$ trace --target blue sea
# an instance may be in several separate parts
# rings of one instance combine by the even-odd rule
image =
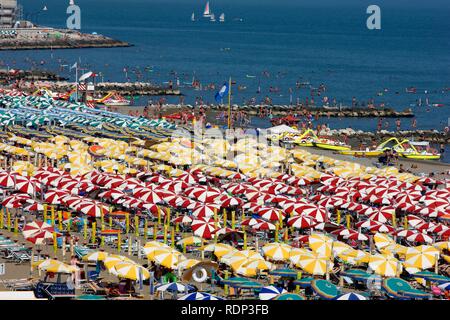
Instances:
[[[82,32],[94,32],[132,43],[134,47],[126,48],[0,52],[0,61],[11,67],[30,67],[30,59],[34,61],[35,66],[58,72],[61,64],[71,65],[78,61],[87,69],[100,73],[105,81],[136,81],[138,69],[143,80],[165,85],[168,81],[179,82],[187,104],[200,97],[206,102],[213,102],[215,92],[211,90],[195,91],[184,86],[195,78],[205,86],[213,82],[218,87],[231,77],[236,83],[233,90],[233,103],[240,104],[252,98],[259,102],[268,95],[276,104],[287,104],[310,97],[310,88],[295,89],[296,82],[306,83],[315,88],[324,83],[327,91],[314,98],[317,103],[324,95],[344,105],[350,105],[353,97],[366,103],[370,99],[398,110],[412,108],[416,114],[417,129],[443,129],[450,124],[450,5],[448,1],[376,1],[381,9],[381,30],[368,30],[366,26],[368,1],[362,0],[324,1],[289,0],[210,0],[211,10],[218,16],[225,12],[226,21],[213,23],[201,16],[207,1],[193,0],[75,0],[82,13]],[[54,0],[21,0],[25,15],[41,25],[61,28],[66,25],[68,1]],[[332,128],[350,127],[365,130],[376,130],[377,119],[320,119]],[[402,129],[411,129],[411,119],[402,119]],[[256,119],[254,125],[269,126],[268,120]],[[74,73],[65,68],[61,75],[74,79]],[[445,105],[441,107],[425,106],[426,101]],[[389,119],[388,129],[394,130],[395,119]],[[416,87],[417,93],[406,93],[407,87]],[[269,93],[269,87],[280,88],[278,93]],[[135,101],[139,105],[146,103],[145,97]],[[167,102],[178,102],[178,98],[172,97]],[[238,91],[236,86],[246,86],[245,90]],[[197,21],[190,21],[194,11]],[[423,106],[415,105],[420,98]],[[48,10],[40,11],[45,4]],[[124,66],[129,70],[125,75]]]

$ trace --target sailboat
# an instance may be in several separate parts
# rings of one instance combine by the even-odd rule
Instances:
[[[195,13],[193,12],[191,17],[191,21],[195,22],[196,21],[195,18]]]
[[[226,14],[222,13],[219,18],[220,23],[221,22],[225,22],[225,15]]]
[[[203,16],[206,18],[211,17],[211,13],[209,5],[209,0],[206,4],[206,5]]]
[[[211,14],[210,18],[211,16],[210,21],[212,22],[216,22],[216,19],[214,13],[211,13]]]

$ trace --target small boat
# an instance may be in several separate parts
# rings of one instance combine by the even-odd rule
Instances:
[[[436,103],[432,104],[432,107],[444,107],[445,105],[441,103]]]
[[[215,15],[212,13],[210,17],[210,21],[212,22],[216,22]]]
[[[249,78],[256,78],[256,76],[254,75],[248,75],[247,73],[246,77]]]
[[[191,21],[193,22],[197,21],[195,19],[195,13],[193,12],[191,16]]]
[[[207,18],[211,17],[211,13],[209,4],[209,0],[206,4],[203,16],[206,18]]]
[[[225,15],[226,14],[222,13],[219,18],[220,23],[221,22],[225,22]]]
[[[337,151],[341,151],[350,150],[352,146],[347,145],[344,143],[338,141],[327,139],[319,139],[317,142],[317,140],[313,142],[313,146],[319,148],[329,150]]]
[[[417,89],[414,87],[408,87],[410,88],[406,88],[406,93],[416,93]]]

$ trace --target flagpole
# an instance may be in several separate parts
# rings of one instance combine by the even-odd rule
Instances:
[[[232,83],[231,78],[230,76],[229,80],[228,101],[228,129],[231,129],[231,81]]]
[[[76,102],[78,102],[78,63],[76,63]]]

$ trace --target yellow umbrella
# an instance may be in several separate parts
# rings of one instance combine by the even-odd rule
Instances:
[[[52,259],[45,259],[47,260],[42,260],[35,262],[33,262],[33,266],[37,266],[39,270],[55,273],[71,273],[75,272],[78,268],[75,266],[68,265],[60,261]]]
[[[236,274],[241,275],[245,277],[255,277],[257,274],[257,270],[256,268],[246,267],[240,266],[242,267],[240,267],[236,269],[232,269],[234,270]]]
[[[411,247],[407,249],[405,256],[404,266],[408,268],[411,267],[416,268],[422,270],[430,268],[434,266],[436,261],[439,257],[439,250],[431,246],[422,245],[415,247]]]
[[[175,269],[176,264],[181,260],[182,260],[183,256],[181,253],[175,250],[160,249],[156,249],[158,250],[153,251],[152,255],[148,255],[149,259],[163,266],[168,268]]]
[[[218,244],[210,244],[204,247],[203,250],[206,251],[212,251],[216,257],[220,259],[221,257],[230,253],[238,250],[229,245],[220,243],[216,243]]]
[[[97,251],[88,254],[82,257],[82,260],[87,261],[103,261],[108,257],[108,253],[103,251]]]
[[[134,280],[138,280],[139,278],[139,274],[143,275],[142,276],[142,280],[149,279],[150,275],[149,271],[145,268],[137,264],[128,262],[122,262],[115,264],[111,271],[111,273],[112,273],[122,278],[124,278]]]
[[[377,248],[380,249],[387,247],[392,244],[396,242],[391,238],[388,235],[377,232],[374,236],[374,241]]]
[[[310,235],[309,238],[309,247],[315,252],[323,255],[327,257],[331,257],[332,251],[333,239],[329,238],[329,237],[319,233],[315,233],[317,234]]]
[[[176,268],[180,270],[188,269],[194,266],[200,262],[199,260],[193,259],[186,259],[181,261],[176,264]]]
[[[448,242],[437,242],[432,245],[441,251],[444,250],[450,250],[450,241],[446,241]]]
[[[328,265],[328,270],[331,270],[333,268],[333,264],[329,259],[329,257],[316,253],[306,254],[300,256],[296,265],[302,269],[306,272],[313,275],[322,275],[326,274],[327,270],[327,263]]]
[[[268,270],[272,269],[273,265],[269,262],[261,259],[249,259],[241,265],[241,267],[248,268],[253,268],[259,270]]]
[[[384,254],[379,254],[373,255],[369,258],[369,268],[375,273],[382,276],[391,277],[395,277],[399,273],[401,273],[402,266],[396,258],[390,255]]]
[[[309,254],[313,254],[314,252],[304,248],[293,248],[290,250],[289,257],[289,261],[296,265],[297,265],[301,256]]]
[[[103,262],[107,269],[112,269],[116,264],[124,262],[130,263],[134,263],[134,261],[124,256],[109,254],[103,261]]]
[[[177,244],[178,245],[201,245],[203,240],[202,239],[202,238],[195,236],[192,236],[185,238],[178,241]]]
[[[285,261],[289,259],[290,253],[292,247],[289,245],[283,243],[279,243],[275,242],[273,243],[269,243],[263,246],[262,250],[265,256],[273,260],[278,261]]]
[[[336,255],[338,255],[344,252],[349,250],[353,250],[353,248],[349,245],[343,242],[339,241],[334,241],[332,246],[333,252]]]

